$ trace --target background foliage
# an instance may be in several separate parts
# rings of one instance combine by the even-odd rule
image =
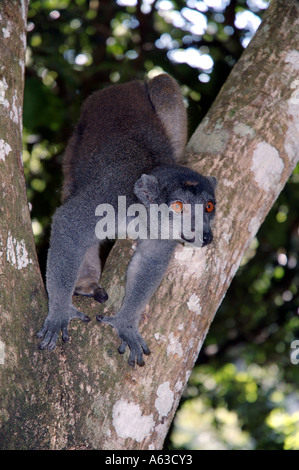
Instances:
[[[253,35],[268,4],[266,0],[107,0],[31,0],[28,17],[28,41],[24,112],[24,167],[35,235],[41,269],[44,275],[51,217],[60,202],[61,164],[63,151],[77,119],[82,100],[92,92],[107,85],[166,71],[179,81],[188,106],[190,135],[206,113],[233,66]],[[299,449],[299,396],[297,390],[299,378],[298,366],[290,361],[297,362],[296,349],[292,350],[292,341],[299,337],[298,260],[299,236],[299,168],[297,168],[267,218],[250,248],[215,319],[193,373],[166,443],[167,448],[206,449]]]

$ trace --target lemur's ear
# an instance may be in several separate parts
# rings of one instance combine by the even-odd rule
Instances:
[[[218,182],[217,184],[217,180],[216,178],[212,176],[209,176],[207,177],[212,186],[214,190],[216,189]]]
[[[138,198],[146,207],[155,202],[160,193],[159,183],[157,178],[151,175],[143,174],[137,181],[134,186],[134,193]]]

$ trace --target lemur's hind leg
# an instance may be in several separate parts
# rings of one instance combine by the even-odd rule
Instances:
[[[97,301],[101,303],[105,302],[109,298],[106,292],[98,283],[100,278],[101,272],[101,264],[99,256],[99,244],[97,243],[89,248],[86,253],[83,261],[80,268],[76,284],[74,293],[86,296],[93,297]]]

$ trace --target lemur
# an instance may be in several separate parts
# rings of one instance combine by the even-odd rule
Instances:
[[[126,208],[134,204],[142,204],[148,214],[152,205],[166,204],[172,217],[189,212],[191,216],[191,225],[194,233],[194,208],[202,206],[202,233],[197,237],[187,238],[179,231],[176,236],[168,239],[146,237],[138,239],[136,249],[127,269],[125,296],[121,307],[115,316],[96,316],[98,322],[113,325],[122,341],[118,352],[123,353],[127,345],[130,350],[128,364],[133,365],[144,366],[143,354],[148,355],[150,351],[138,329],[140,317],[147,303],[161,282],[176,245],[187,242],[196,246],[204,246],[211,243],[213,237],[210,225],[215,213],[215,196],[216,178],[204,176],[178,163],[184,153],[187,137],[187,114],[179,86],[175,80],[165,73],[145,82],[136,80],[123,84],[111,86],[92,94],[83,105],[79,121],[67,146],[63,163],[64,181],[62,193],[62,204],[57,210],[53,219],[47,264],[46,285],[49,298],[49,312],[37,336],[41,339],[40,349],[54,350],[60,330],[65,343],[68,339],[68,326],[71,320],[77,318],[87,322],[89,318],[74,307],[72,301],[72,294],[91,295],[100,302],[107,300],[107,293],[98,285],[101,272],[99,246],[105,241],[97,238],[95,228],[97,220],[96,209],[100,204],[110,204],[118,215],[118,196],[126,196]]]

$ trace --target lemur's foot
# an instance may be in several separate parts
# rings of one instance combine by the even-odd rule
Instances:
[[[93,296],[93,298],[97,301],[101,303],[103,303],[108,300],[108,295],[104,288],[103,288],[100,286],[98,286],[95,290]]]
[[[150,351],[142,337],[139,332],[137,327],[129,324],[129,325],[124,324],[124,322],[119,316],[110,317],[99,315],[95,318],[101,323],[107,323],[114,327],[117,331],[119,336],[122,341],[120,346],[118,350],[120,354],[124,353],[127,345],[129,347],[130,351],[128,362],[130,366],[134,367],[136,362],[141,367],[145,365],[143,358],[143,354],[148,355],[150,354]]]
[[[93,297],[96,301],[100,303],[104,303],[108,299],[108,295],[104,288],[100,286],[96,283],[92,283],[91,285],[85,286],[81,285],[77,285],[74,292],[75,295],[82,295],[88,297]]]

